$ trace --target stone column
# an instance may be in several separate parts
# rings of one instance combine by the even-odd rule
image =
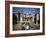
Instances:
[[[22,22],[22,13],[20,16],[20,22]]]
[[[36,16],[36,23],[38,26],[39,15],[38,13]]]

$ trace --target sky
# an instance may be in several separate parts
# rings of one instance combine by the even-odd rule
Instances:
[[[18,7],[13,7],[13,13],[17,13],[17,11],[20,11],[20,13],[24,13],[24,14],[28,13],[31,14],[31,13],[35,14],[40,13],[40,8],[30,8]]]

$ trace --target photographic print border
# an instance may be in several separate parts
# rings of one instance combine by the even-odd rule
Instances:
[[[10,34],[21,34],[21,33],[38,33],[38,32],[42,32],[42,19],[41,18],[42,18],[42,6],[34,6],[34,5],[20,5],[20,4],[10,4]],[[34,13],[34,12],[32,12],[33,18],[34,18],[33,21],[35,18],[36,17],[36,20],[37,20],[37,18],[39,18],[40,19],[40,26],[39,26],[39,30],[38,29],[35,30],[35,28],[38,28],[38,26],[36,26],[36,22],[35,25],[34,24],[32,30],[31,30],[32,25],[31,26],[29,25],[30,26],[27,32],[27,30],[22,30],[22,28],[21,29],[20,31],[18,30],[17,31],[15,30],[13,31],[13,28],[16,28],[17,27],[17,30],[18,28],[20,29],[19,27],[23,27],[23,25],[22,24],[23,22],[22,22],[23,19],[21,20],[21,18],[20,18],[20,21],[22,26],[20,26],[18,27],[18,25],[16,26],[16,25],[13,25],[13,21],[12,21],[14,19],[12,18],[13,17],[13,13],[15,13],[15,12],[13,12],[13,7],[15,7],[15,9],[16,9],[16,7],[22,8],[23,7],[23,8],[36,8],[36,9],[39,8],[39,11],[37,11],[37,13],[36,12]],[[21,13],[23,12],[23,14],[26,13],[21,10]],[[29,23],[30,21],[28,22],[30,25],[31,23]],[[36,14],[38,14],[38,16]],[[39,23],[36,21],[37,23]],[[18,10],[15,10],[18,11]],[[40,17],[37,17],[40,16]],[[34,9],[33,10],[34,11]],[[29,12],[28,13],[29,14]],[[20,10],[20,9],[19,10]],[[27,10],[27,9],[26,9]],[[30,11],[31,12],[31,11]],[[16,13],[17,13],[17,12]],[[30,13],[31,14],[31,13]],[[21,14],[20,14],[21,15]],[[36,15],[36,16],[35,16]],[[21,17],[21,16],[20,16]],[[29,17],[30,18],[30,17]],[[16,19],[16,18],[15,18]],[[16,23],[16,22],[15,22]],[[25,25],[26,26],[26,25]],[[35,27],[34,26],[35,26]],[[25,28],[24,28],[25,29]],[[29,29],[30,29],[30,30]],[[34,30],[33,30],[34,29]]]
[[[23,36],[27,36],[40,35],[44,35],[45,33],[45,7],[44,3],[40,3],[30,2],[26,2],[14,1],[5,1],[5,37],[14,37]],[[43,19],[42,17],[43,20],[42,25],[43,23],[42,28],[42,32],[40,33],[29,33],[17,34],[10,34],[10,4],[16,4],[29,5],[34,5],[38,6],[36,5],[43,6],[43,7],[42,11],[43,9],[42,13],[43,11],[43,17],[42,15]]]

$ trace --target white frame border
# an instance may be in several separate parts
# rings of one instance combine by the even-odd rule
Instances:
[[[29,33],[38,33],[42,32],[42,26],[43,18],[42,20],[43,16],[42,18],[43,15],[42,8],[43,10],[42,6],[30,5],[24,5],[14,4],[10,4],[10,34],[18,34]],[[25,31],[27,30],[23,31],[13,31],[12,28],[13,30],[12,26],[13,28],[12,23],[12,7],[23,7],[28,8],[26,7],[31,8],[40,8],[40,30],[31,30]]]

